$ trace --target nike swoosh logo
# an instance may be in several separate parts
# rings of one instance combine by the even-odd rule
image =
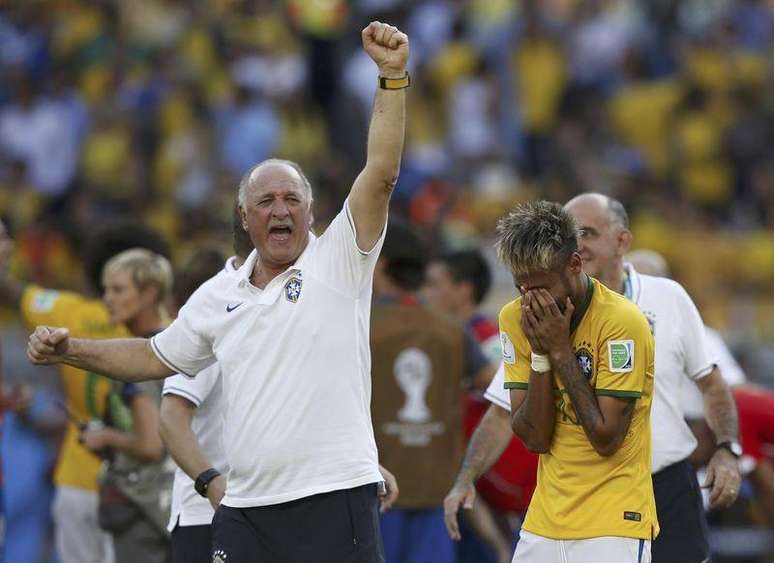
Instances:
[[[226,308],[226,312],[230,312],[229,313],[236,309],[244,303],[242,302],[235,305],[227,305]]]

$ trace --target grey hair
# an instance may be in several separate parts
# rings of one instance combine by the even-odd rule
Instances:
[[[623,205],[617,200],[606,195],[609,218],[609,224],[622,230],[629,230],[629,217]]]
[[[237,201],[240,208],[244,208],[247,193],[253,173],[261,167],[271,165],[282,165],[289,166],[297,172],[302,180],[302,184],[307,196],[308,202],[308,206],[311,208],[313,197],[312,187],[309,181],[298,164],[289,160],[274,158],[269,158],[251,167],[242,177],[239,183]]]
[[[578,228],[572,216],[556,203],[545,201],[537,201],[517,205],[506,215],[498,221],[495,248],[499,258],[511,271],[514,275],[523,275],[545,271],[552,271],[563,266],[574,252],[578,249]]]

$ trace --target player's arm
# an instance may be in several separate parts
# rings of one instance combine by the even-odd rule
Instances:
[[[444,501],[444,514],[446,526],[451,538],[458,542],[461,538],[457,514],[461,506],[466,509],[472,509],[475,498],[475,483],[499,458],[511,439],[510,417],[506,410],[491,403],[473,434],[467,447],[463,461],[453,486]]]
[[[556,408],[554,402],[554,394],[553,377],[551,371],[543,372],[537,372],[531,368],[529,379],[529,385],[527,389],[511,389],[510,398],[512,409],[510,422],[513,433],[520,438],[529,451],[540,454],[549,452],[555,426]]]
[[[68,329],[43,326],[38,326],[30,336],[27,351],[28,357],[33,364],[44,365],[64,363],[74,367],[102,374],[112,378],[126,382],[136,382],[155,379],[161,379],[172,375],[174,371],[161,362],[152,349],[149,339],[138,338],[97,340],[70,338]]]
[[[349,207],[356,227],[358,248],[369,251],[375,245],[382,233],[386,222],[389,200],[397,180],[403,147],[405,127],[405,89],[389,90],[377,87],[368,137],[366,165],[355,181],[349,196]],[[401,78],[405,76],[409,50],[408,37],[396,28],[379,22],[371,22],[362,32],[363,47],[377,65],[380,76],[387,78]]]
[[[179,467],[194,481],[204,471],[214,466],[202,451],[197,437],[190,426],[196,407],[192,402],[185,398],[175,394],[168,393],[163,396],[161,404],[161,418],[160,431],[161,437],[170,454]],[[208,497],[214,508],[218,506],[225,492],[225,477],[221,475],[211,480],[207,490]]]
[[[600,456],[610,456],[620,448],[628,431],[636,402],[634,398],[625,398],[606,396],[597,396],[594,390],[581,372],[576,358],[569,347],[567,350],[559,350],[551,354],[551,364],[558,374],[569,396],[580,423],[593,448]]]

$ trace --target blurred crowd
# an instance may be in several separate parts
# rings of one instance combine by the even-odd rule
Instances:
[[[337,208],[360,165],[376,70],[359,48],[359,30],[370,18],[391,21],[407,30],[413,42],[408,139],[395,205],[446,248],[485,242],[497,217],[515,201],[538,196],[561,201],[590,188],[615,196],[629,208],[639,245],[662,251],[715,323],[758,341],[771,336],[772,301],[763,293],[774,281],[774,155],[772,147],[772,2],[765,0],[544,0],[374,0],[305,2],[301,0],[98,1],[42,0],[9,3],[0,18],[0,210],[24,249],[19,266],[32,278],[50,285],[78,287],[78,245],[85,232],[118,216],[138,217],[162,231],[172,242],[180,261],[202,240],[227,240],[234,185],[250,164],[272,155],[299,161],[316,186],[316,219],[323,226]]]
[[[584,191],[600,191],[620,200],[630,213],[637,247],[654,249],[666,256],[674,276],[686,285],[708,323],[726,335],[751,380],[774,385],[774,162],[774,0],[246,0],[10,0],[0,13],[0,215],[16,241],[15,274],[46,287],[87,290],[82,266],[84,241],[101,226],[129,218],[154,227],[171,243],[174,263],[181,264],[203,243],[229,246],[235,190],[239,177],[254,163],[272,156],[298,161],[315,187],[315,220],[321,228],[334,216],[361,166],[377,70],[360,48],[360,29],[374,18],[406,29],[413,45],[406,148],[392,208],[428,235],[437,252],[478,246],[488,253],[496,219],[516,202],[538,197],[563,202]],[[496,272],[490,310],[496,311],[513,291],[506,273]],[[17,357],[5,331],[5,357]],[[13,399],[27,407],[30,397]]]

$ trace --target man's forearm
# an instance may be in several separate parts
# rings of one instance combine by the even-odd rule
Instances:
[[[166,395],[162,400],[161,417],[161,436],[170,454],[179,467],[194,481],[203,472],[213,466],[201,449],[197,437],[191,428],[191,414],[186,415],[180,411],[181,407],[169,404],[169,400],[176,401],[178,397]]]
[[[471,437],[462,465],[457,478],[457,482],[474,483],[495,463],[507,446],[512,436],[508,412],[498,406],[491,404]]]
[[[552,366],[557,372],[569,396],[578,419],[592,445],[596,448],[601,444],[607,445],[607,437],[601,434],[600,430],[604,425],[604,417],[593,389],[580,371],[577,360],[573,354],[567,353],[551,357]]]
[[[164,378],[174,373],[157,358],[150,345],[150,340],[140,338],[96,340],[71,338],[68,350],[63,363],[82,369],[102,374],[117,380],[128,382],[136,382]]]
[[[531,370],[529,381],[529,386],[524,400],[517,410],[513,413],[511,418],[513,431],[523,442],[528,449],[535,453],[545,453],[549,450],[554,430],[556,413],[552,372],[539,373]]]
[[[384,181],[394,184],[398,174],[404,141],[405,127],[405,89],[387,90],[377,87],[369,130],[367,152],[366,171],[373,172],[382,176]]]
[[[703,384],[700,383],[703,399],[706,420],[719,442],[738,439],[738,415],[735,403],[728,387],[717,369],[705,378],[713,378]]]

